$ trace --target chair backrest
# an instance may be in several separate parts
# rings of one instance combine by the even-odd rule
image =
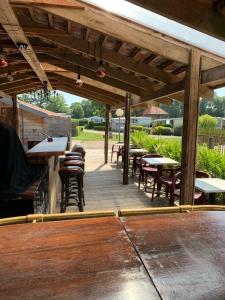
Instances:
[[[209,178],[209,174],[208,174],[205,172],[196,170],[196,178]]]
[[[178,183],[178,179],[179,181],[181,176],[181,171],[177,172],[173,177],[172,180],[171,189],[171,193],[173,193],[174,192],[176,188],[176,184]]]

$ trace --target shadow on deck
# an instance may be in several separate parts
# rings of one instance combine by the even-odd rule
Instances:
[[[86,205],[84,208],[85,211],[92,210],[108,210],[108,209],[117,211],[122,208],[137,208],[163,206],[168,206],[168,201],[165,199],[156,199],[152,204],[151,199],[151,193],[145,193],[142,187],[140,191],[137,184],[138,178],[130,178],[130,181],[128,185],[122,185],[122,171],[119,167],[117,170],[115,163],[108,163],[107,165],[103,164],[104,158],[104,142],[84,142],[84,146],[86,150],[86,157],[85,170],[84,183],[85,199]],[[76,208],[71,206],[67,208],[67,212],[77,210]],[[111,155],[111,145],[110,143],[109,152],[109,159]],[[115,155],[112,161],[115,161]]]

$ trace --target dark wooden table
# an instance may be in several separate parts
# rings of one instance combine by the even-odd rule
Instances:
[[[163,299],[188,299],[192,300],[207,299],[225,299],[225,212],[200,212],[165,214],[121,218],[124,224],[130,239],[134,245],[155,284],[158,291]]]
[[[76,300],[113,299],[133,299],[138,300],[149,299],[153,300],[160,299],[145,269],[127,236],[119,220],[115,217],[100,218],[42,223],[13,225],[0,227],[1,242],[0,247],[0,299],[55,299],[65,300],[70,299]]]

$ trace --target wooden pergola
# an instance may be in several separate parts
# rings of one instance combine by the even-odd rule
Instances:
[[[7,79],[8,68],[0,68],[0,97],[11,96],[16,107],[16,94],[24,93],[41,88],[46,81],[49,89],[56,89],[104,103],[106,107],[105,163],[108,157],[108,123],[110,110],[125,106],[126,125],[125,130],[125,143],[124,184],[128,184],[128,163],[130,111],[132,106],[143,105],[149,102],[170,104],[173,98],[184,102],[184,123],[182,149],[182,176],[181,203],[186,204],[192,203],[194,187],[198,110],[200,96],[210,100],[214,89],[225,85],[225,58],[216,55],[179,41],[129,20],[125,19],[79,0],[1,0],[0,27],[1,46],[6,54],[14,79],[11,83]],[[165,5],[165,1],[137,1],[132,2],[170,17],[174,19],[171,2]],[[213,1],[181,1],[173,0],[173,4],[182,5],[192,2],[205,7],[210,10],[208,3]],[[100,79],[95,73],[102,58],[107,76]],[[82,77],[84,84],[82,88],[75,87],[78,66]],[[183,13],[177,9],[173,11],[179,16],[184,17],[188,12],[185,8]],[[17,43],[23,43],[27,45],[27,49],[20,49]],[[207,22],[207,28],[203,31],[214,35]],[[168,14],[162,11],[166,7],[170,10]],[[198,19],[198,15],[193,13],[193,19]],[[193,27],[202,30],[193,22]],[[224,17],[218,14],[218,20]]]

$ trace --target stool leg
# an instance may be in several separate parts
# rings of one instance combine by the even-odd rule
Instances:
[[[79,175],[78,177],[77,175],[78,187],[78,202],[79,200],[78,204],[79,210],[81,213],[83,210],[83,191],[82,178],[80,174]]]

